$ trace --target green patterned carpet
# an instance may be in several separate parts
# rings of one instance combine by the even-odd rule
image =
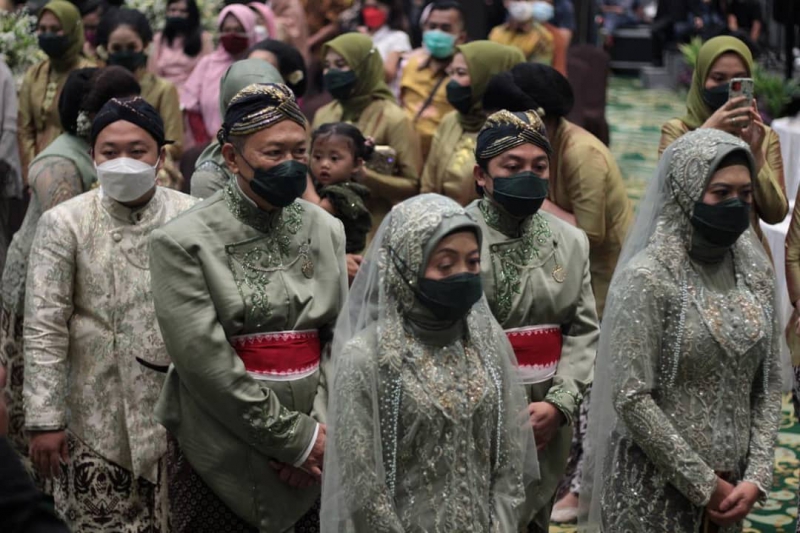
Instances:
[[[683,115],[685,111],[685,95],[669,91],[642,89],[637,78],[612,77],[609,86],[607,116],[611,129],[611,149],[620,167],[628,188],[629,196],[636,202],[642,197],[646,184],[656,170],[658,156],[657,152],[661,126],[666,120]],[[797,514],[796,496],[800,475],[800,425],[794,423],[791,406],[787,399],[784,403],[782,426],[776,449],[775,476],[771,494],[766,504],[751,514],[745,524],[745,533],[794,533]],[[575,527],[551,526],[550,533],[574,533]]]
[[[628,186],[629,195],[635,202],[643,196],[645,186],[656,170],[658,158],[658,147],[661,125],[671,118],[682,116],[685,112],[684,96],[671,91],[642,89],[637,78],[623,77],[612,77],[609,84],[607,114],[607,120],[610,126],[611,149],[620,167]]]

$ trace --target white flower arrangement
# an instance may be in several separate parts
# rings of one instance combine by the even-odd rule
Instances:
[[[124,7],[138,10],[145,14],[154,32],[162,31],[165,22],[167,2],[166,0],[127,0]],[[200,14],[201,23],[206,30],[216,33],[216,21],[220,11],[225,7],[224,0],[196,0]]]
[[[0,18],[0,58],[8,65],[19,85],[23,76],[29,67],[45,59],[46,55],[39,48],[37,36],[35,30],[37,22],[36,17],[21,10],[14,12],[4,12]]]

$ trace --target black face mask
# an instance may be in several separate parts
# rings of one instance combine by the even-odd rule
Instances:
[[[357,81],[356,73],[352,70],[346,71],[335,69],[330,69],[323,77],[323,82],[326,90],[330,93],[332,97],[338,100],[345,100],[350,96]]]
[[[451,80],[446,87],[446,94],[448,102],[458,111],[464,115],[468,114],[472,106],[472,90],[471,86],[462,86],[454,80]]]
[[[109,65],[120,66],[132,72],[136,72],[140,67],[144,67],[147,62],[147,55],[141,51],[138,52],[127,50],[115,52],[109,54],[108,63]]]
[[[524,218],[535,214],[541,207],[548,194],[549,182],[532,172],[526,171],[509,177],[493,179],[493,189],[492,196],[497,203],[510,214],[516,217]]]
[[[712,112],[715,112],[727,103],[729,96],[729,83],[725,83],[710,89],[703,89],[703,93],[702,96],[703,100]]]
[[[59,35],[52,33],[40,33],[38,39],[39,47],[44,51],[47,56],[53,59],[59,59],[64,56],[69,46],[69,40],[67,36],[63,35]]]
[[[184,33],[188,30],[189,22],[187,17],[166,17],[165,29],[178,33]]]
[[[476,302],[480,300],[483,294],[480,274],[462,273],[438,280],[423,278],[419,282],[416,294],[419,301],[440,319],[454,322],[466,316]]]
[[[255,167],[245,160],[247,164],[254,172],[254,176],[250,183],[251,189],[272,206],[283,208],[288,206],[303,194],[306,188],[308,167],[304,163],[293,160],[285,161],[271,168],[266,170]]]
[[[692,225],[702,236],[705,240],[716,246],[729,247],[733,246],[738,239],[750,225],[750,204],[744,203],[738,198],[732,198],[711,206],[700,201],[695,204],[693,215],[690,220]]]

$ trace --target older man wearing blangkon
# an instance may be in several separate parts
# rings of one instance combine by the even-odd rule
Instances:
[[[341,223],[316,206],[299,199],[306,186],[307,124],[290,90],[282,84],[253,84],[240,91],[232,100],[218,136],[226,163],[234,178],[222,189],[152,236],[151,253],[156,311],[172,363],[155,415],[174,438],[170,445],[170,492],[173,531],[196,533],[230,531],[315,531],[319,522],[317,503],[325,439],[326,359],[322,354],[346,295],[345,236]]]

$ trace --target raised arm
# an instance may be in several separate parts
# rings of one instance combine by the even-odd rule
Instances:
[[[767,133],[763,142],[764,152],[764,163],[753,184],[754,206],[759,218],[770,224],[777,224],[784,220],[788,212],[788,202],[786,197],[783,165],[778,135],[771,128]]]

